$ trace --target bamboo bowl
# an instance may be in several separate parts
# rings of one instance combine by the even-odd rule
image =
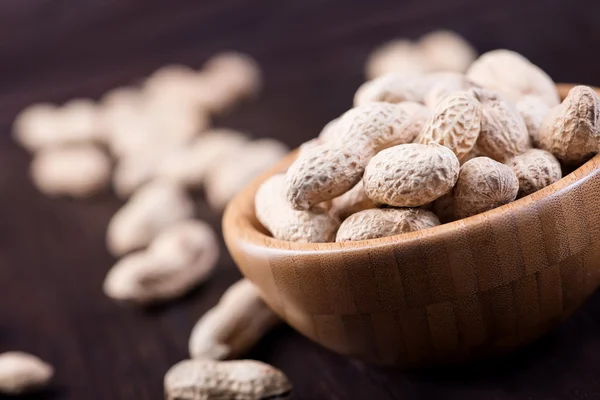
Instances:
[[[265,301],[289,324],[308,338],[340,354],[380,364],[415,367],[467,361],[505,352],[533,341],[577,309],[594,291],[600,282],[600,154],[549,187],[502,207],[472,217],[418,232],[364,241],[340,243],[302,244],[272,239],[255,217],[253,199],[258,186],[269,176],[286,170],[297,154],[291,153],[279,164],[247,187],[230,203],[224,216],[223,226],[226,243],[241,272],[258,287]],[[558,85],[563,98],[573,85]]]

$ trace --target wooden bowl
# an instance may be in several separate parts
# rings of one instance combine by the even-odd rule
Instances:
[[[504,352],[530,342],[543,334],[578,308],[597,288],[600,278],[600,155],[551,186],[507,205],[469,218],[421,231],[373,240],[340,243],[302,244],[273,239],[255,218],[253,201],[256,190],[267,177],[286,170],[296,156],[292,152],[277,166],[252,183],[230,203],[224,216],[223,226],[226,243],[242,273],[258,287],[265,301],[290,325],[314,341],[340,354],[380,364],[416,367],[463,361]],[[558,85],[563,98],[573,85]]]

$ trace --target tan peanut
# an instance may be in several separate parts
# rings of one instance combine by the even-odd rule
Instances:
[[[575,86],[569,93],[562,104],[553,108],[544,119],[539,134],[539,147],[551,153],[560,160],[568,164],[580,164],[600,150],[600,100],[594,90],[586,86]]]
[[[194,205],[192,199],[177,185],[164,181],[153,181],[138,190],[129,200],[113,217],[109,223],[107,234],[107,247],[113,255],[123,255],[131,251],[145,247],[164,229],[178,222],[192,217],[194,210]]]
[[[433,141],[447,147],[455,153],[460,161],[468,155],[475,146],[481,130],[482,108],[481,104],[476,100],[467,92],[457,92],[449,95],[437,105],[431,118],[426,124],[422,132],[418,138],[419,143],[426,144]]]
[[[454,208],[452,192],[450,192],[439,198],[433,202],[431,210],[439,219],[443,224],[447,223],[457,220],[456,214]]]
[[[373,51],[370,55],[366,63],[366,75],[368,79],[373,79],[391,73],[401,73],[415,75],[421,74],[427,71],[427,64],[418,46],[407,40],[398,39],[385,43]]]
[[[15,119],[13,125],[13,137],[16,142],[29,151],[33,152],[47,146],[55,143],[57,137],[60,135],[61,123],[58,117],[58,107],[52,104],[46,103],[39,103],[31,105],[20,112]]]
[[[465,72],[478,55],[475,49],[462,37],[454,32],[443,30],[439,30],[430,33],[422,37],[417,44],[430,70],[439,71],[448,71]]]
[[[526,152],[516,156],[509,160],[506,165],[510,166],[517,177],[519,182],[519,198],[535,192],[553,183],[562,177],[561,165],[555,157],[549,152],[539,149],[531,149]]]
[[[337,124],[339,120],[339,118],[335,118],[326,124],[322,129],[318,136],[318,139],[323,142],[326,142],[334,139],[337,135]]]
[[[513,102],[518,102],[524,95],[537,95],[550,107],[558,105],[560,101],[557,90],[551,78],[543,71],[521,55],[512,51],[500,49],[488,52],[479,57],[470,67],[466,74],[468,78],[476,84],[485,88],[499,92]]]
[[[354,241],[365,240],[396,235],[411,232],[436,226],[441,224],[439,220],[434,213],[423,209],[410,208],[400,209],[382,209],[376,208],[361,211],[351,215],[341,225],[336,238],[336,242]]]
[[[242,146],[235,152],[228,152],[226,157],[221,160],[216,160],[206,173],[204,180],[204,186],[207,202],[214,211],[222,211],[233,196],[252,180],[275,164],[288,153],[288,148],[282,143],[273,139],[259,139]]]
[[[117,300],[133,302],[139,304],[148,304],[177,298],[182,296],[198,285],[206,280],[214,268],[219,256],[219,245],[215,234],[209,225],[201,221],[189,220],[172,225],[160,233],[152,242],[147,250],[129,254],[119,261],[109,272],[104,283],[104,292],[110,297]]]
[[[430,115],[423,107],[407,102],[396,104],[377,102],[354,108],[344,114],[337,124],[337,138],[303,153],[289,168],[286,176],[287,198],[294,209],[305,210],[321,202],[333,199],[348,191],[360,180],[366,165],[377,152],[385,148],[399,144],[411,142]]]
[[[30,175],[35,186],[43,193],[49,196],[56,196],[89,197],[105,189],[110,181],[111,163],[107,155],[96,146],[83,144],[64,147],[51,147],[38,151],[33,158],[30,168]]]
[[[220,360],[230,358],[235,358],[250,350],[267,332],[281,321],[276,315],[264,302],[260,297],[256,288],[249,280],[242,279],[227,289],[216,306],[211,309],[202,316],[192,329],[189,342],[189,350],[192,358]]]
[[[415,207],[424,205],[433,201],[450,191],[456,182],[459,174],[460,164],[455,154],[449,149],[434,142],[427,145],[414,143],[399,145],[382,151],[372,158],[365,170],[363,179],[365,192],[369,198],[378,203],[399,207]]]
[[[364,210],[374,208],[376,207],[376,203],[371,200],[366,194],[364,190],[363,182],[361,179],[352,189],[338,197],[334,198],[331,202],[330,214],[338,219],[343,220],[355,213]]]
[[[477,144],[478,151],[485,156],[498,161],[503,161],[516,155],[522,153],[531,147],[528,130],[523,119],[513,105],[504,99],[497,93],[486,89],[474,88],[469,91],[482,105],[482,114],[481,129]]]
[[[223,52],[212,57],[204,63],[202,72],[206,75],[208,79],[214,83],[216,91],[212,93],[213,96],[224,98],[220,102],[223,108],[216,111],[223,111],[231,106],[235,102],[241,99],[256,96],[260,90],[262,83],[261,72],[257,62],[248,55],[236,52]]]
[[[517,102],[516,107],[523,119],[526,125],[533,147],[540,147],[540,131],[543,120],[550,111],[550,107],[541,99],[537,96],[524,96]]]
[[[452,193],[453,197],[454,210],[458,218],[464,218],[490,210],[513,201],[516,197],[519,190],[519,182],[515,174],[510,167],[486,157],[477,157],[465,163],[460,170],[460,174]]]
[[[18,395],[33,392],[46,386],[52,378],[54,371],[53,367],[35,356],[24,352],[11,351],[0,354],[0,393],[11,395]]]
[[[272,366],[255,360],[217,361],[196,359],[182,361],[172,367],[166,374],[164,379],[165,395],[167,400],[209,400],[232,399],[247,400],[290,399],[292,391],[292,386],[285,374]]]
[[[339,226],[338,220],[330,215],[327,209],[321,205],[315,206],[309,210],[294,210],[286,200],[285,185],[285,175],[279,174],[271,177],[264,182],[257,191],[255,198],[255,211],[257,218],[270,233],[277,239],[299,242],[334,242],[336,232]]]

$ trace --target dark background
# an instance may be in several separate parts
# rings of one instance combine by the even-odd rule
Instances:
[[[144,311],[113,303],[102,294],[101,283],[113,260],[104,249],[106,223],[121,204],[110,193],[90,200],[52,200],[39,195],[27,179],[29,156],[12,144],[9,136],[11,120],[22,107],[37,101],[61,102],[75,96],[98,97],[106,90],[138,80],[164,64],[176,62],[199,67],[207,57],[222,49],[235,49],[251,53],[265,69],[266,87],[258,102],[242,106],[216,123],[276,138],[294,146],[317,134],[323,124],[350,107],[354,89],[363,81],[362,68],[369,50],[386,39],[401,36],[415,38],[436,28],[452,28],[470,40],[480,52],[502,47],[519,51],[546,70],[556,81],[600,84],[600,3],[596,0],[412,0],[408,1],[280,0],[7,0],[0,2],[0,351],[27,350],[51,362],[58,370],[52,389],[34,399],[162,399],[162,376],[171,365],[187,356],[187,340],[192,325],[239,275],[225,249],[215,277],[185,299],[158,309]],[[468,367],[408,374],[373,367],[331,354],[284,326],[269,334],[249,356],[274,364],[286,372],[295,384],[296,399],[491,399],[598,399],[600,390],[600,296],[594,296],[584,308],[549,335],[518,354]],[[199,201],[198,214],[219,229],[220,218]]]

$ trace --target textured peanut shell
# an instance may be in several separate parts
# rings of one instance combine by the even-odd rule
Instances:
[[[33,392],[42,388],[48,384],[54,373],[53,367],[35,356],[24,352],[11,351],[0,354],[0,393],[10,395],[18,395]]]
[[[213,359],[218,360],[238,357],[248,351],[270,330],[281,321],[272,310],[262,300],[253,284],[246,279],[242,279],[227,289],[217,304],[200,318],[193,328],[189,340],[189,351],[192,358]]]
[[[392,209],[394,208],[385,209],[373,208],[375,209],[364,210],[351,215],[341,225],[336,238],[336,242],[365,240],[396,235],[428,228],[441,224],[439,220],[432,212],[422,209]]]
[[[216,265],[219,255],[219,247],[216,235],[210,226],[202,221],[188,220],[177,223],[165,229],[154,239],[146,251],[129,254],[120,260],[109,272],[104,282],[104,292],[113,299],[141,304],[149,304],[174,299],[182,296],[198,285],[206,280]]]
[[[369,199],[364,190],[363,181],[361,180],[351,189],[347,192],[331,201],[330,214],[341,220],[345,219],[349,216],[357,212],[376,207],[376,204],[370,199]]]
[[[379,150],[398,144],[411,142],[428,118],[430,112],[424,106],[410,102],[395,104],[378,102],[354,108],[344,114],[337,123],[337,134],[336,139],[302,153],[290,167],[286,176],[287,198],[294,209],[305,210],[319,203],[338,197],[349,190],[358,183],[368,162]]]
[[[481,104],[466,92],[457,92],[448,96],[437,105],[434,111],[434,114],[425,126],[422,135],[419,136],[419,142],[424,144],[434,141],[449,148],[461,161],[474,148],[481,130],[481,126],[482,108]]]
[[[363,178],[365,192],[369,198],[378,203],[399,207],[417,207],[431,202],[445,194],[453,187],[458,177],[460,166],[459,160],[451,150],[434,142],[428,145],[415,143],[396,146],[378,153],[368,164]]]
[[[515,199],[519,190],[519,182],[515,174],[510,167],[495,161],[487,157],[477,157],[467,162],[461,167],[459,177],[453,190],[453,197],[454,209],[458,218],[464,218],[481,213],[511,202]]]
[[[373,80],[366,82],[359,87],[354,96],[354,107],[373,102],[378,102],[399,103],[405,101],[409,101],[418,102],[422,101],[429,88],[422,75],[416,76],[411,74],[394,73],[381,76]]]
[[[418,42],[418,46],[427,64],[429,69],[436,71],[448,71],[465,72],[470,65],[477,57],[477,53],[473,47],[461,36],[453,32],[445,30],[438,30],[423,36]]]
[[[201,400],[234,399],[245,400],[290,399],[292,390],[292,386],[289,380],[282,372],[270,365],[253,360],[219,361],[195,359],[182,361],[172,367],[166,374],[164,380],[165,396],[167,400]]]
[[[431,210],[439,219],[443,223],[448,223],[456,220],[456,213],[454,209],[453,199],[452,192],[448,193],[433,202]]]
[[[264,182],[258,190],[255,199],[255,210],[258,221],[277,239],[299,242],[333,242],[339,225],[338,219],[330,216],[327,209],[318,205],[308,210],[294,210],[286,200],[285,187],[285,175],[281,174],[273,176]]]
[[[502,98],[498,93],[486,89],[474,88],[469,91],[482,105],[482,112],[481,129],[477,145],[478,151],[485,156],[498,161],[503,161],[516,155],[522,153],[531,147],[529,136],[524,120],[511,103]]]
[[[500,49],[483,54],[471,65],[466,74],[467,78],[482,87],[499,92],[513,102],[518,102],[524,95],[537,95],[551,108],[559,104],[560,100],[555,84],[547,74],[524,57],[516,52]]]
[[[557,159],[549,152],[539,149],[531,149],[526,152],[510,159],[507,163],[516,175],[519,182],[519,198],[535,192],[553,183],[562,178],[561,166]]]
[[[550,152],[560,160],[568,164],[580,164],[592,155],[598,152],[600,148],[600,101],[594,90],[586,86],[575,86],[569,93],[562,104],[552,109],[544,119],[540,131],[540,148]]]
[[[526,125],[532,144],[536,148],[540,146],[540,131],[543,120],[550,111],[550,107],[540,98],[537,96],[530,95],[522,97],[517,103],[516,107],[523,119]]]

